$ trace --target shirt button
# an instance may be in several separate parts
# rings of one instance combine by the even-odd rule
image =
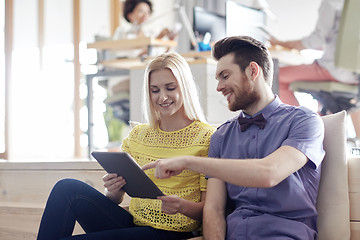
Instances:
[[[253,134],[252,139],[255,139],[257,137],[254,135]]]

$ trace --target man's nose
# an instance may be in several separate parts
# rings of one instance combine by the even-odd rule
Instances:
[[[215,89],[219,92],[221,92],[223,88],[223,85],[221,81],[218,81],[217,88]]]

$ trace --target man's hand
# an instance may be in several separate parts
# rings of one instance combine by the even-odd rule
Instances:
[[[270,37],[269,41],[272,46],[276,46],[277,45],[281,46],[282,44],[282,42],[275,38],[274,37]]]
[[[160,159],[154,162],[146,164],[142,168],[144,171],[148,169],[155,168],[155,177],[158,178],[169,178],[176,175],[180,174],[184,169],[185,171],[185,165],[186,157],[177,157],[173,158],[165,159]]]

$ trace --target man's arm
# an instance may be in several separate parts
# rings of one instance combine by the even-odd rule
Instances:
[[[184,170],[187,169],[221,179],[222,181],[245,187],[271,187],[275,186],[291,174],[298,170],[306,164],[308,159],[303,153],[295,148],[288,146],[282,146],[271,154],[264,158],[258,159],[222,159],[190,156],[186,156],[167,159],[161,159],[155,162],[144,165],[143,170],[156,167],[155,172],[155,177],[160,178],[168,178],[178,174]]]
[[[305,47],[302,42],[302,40],[285,41],[281,41],[275,38],[271,38],[270,41],[271,45],[276,46],[274,45],[278,45],[289,49],[295,49],[300,51],[301,50],[305,49]]]
[[[206,197],[203,213],[203,229],[204,239],[208,240],[215,239],[225,239],[226,231],[226,225],[225,212],[227,196],[226,187],[225,183],[218,179],[214,178],[209,178],[207,186],[207,199]]]

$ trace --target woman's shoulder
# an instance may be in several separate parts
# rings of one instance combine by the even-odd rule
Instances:
[[[191,130],[200,134],[201,135],[211,135],[215,132],[216,128],[213,126],[209,124],[199,121],[194,121],[191,125]]]
[[[193,121],[189,126],[188,124],[188,127],[197,128],[211,129],[213,128],[210,124],[206,123],[203,122],[199,120],[197,120]]]
[[[144,123],[136,121],[129,121],[129,125],[131,129],[132,130],[136,128],[145,128],[149,126],[149,125],[148,123]]]
[[[134,137],[140,135],[142,135],[147,132],[151,130],[152,129],[148,123],[132,122],[131,121],[130,126],[131,130],[129,134],[130,137]]]

